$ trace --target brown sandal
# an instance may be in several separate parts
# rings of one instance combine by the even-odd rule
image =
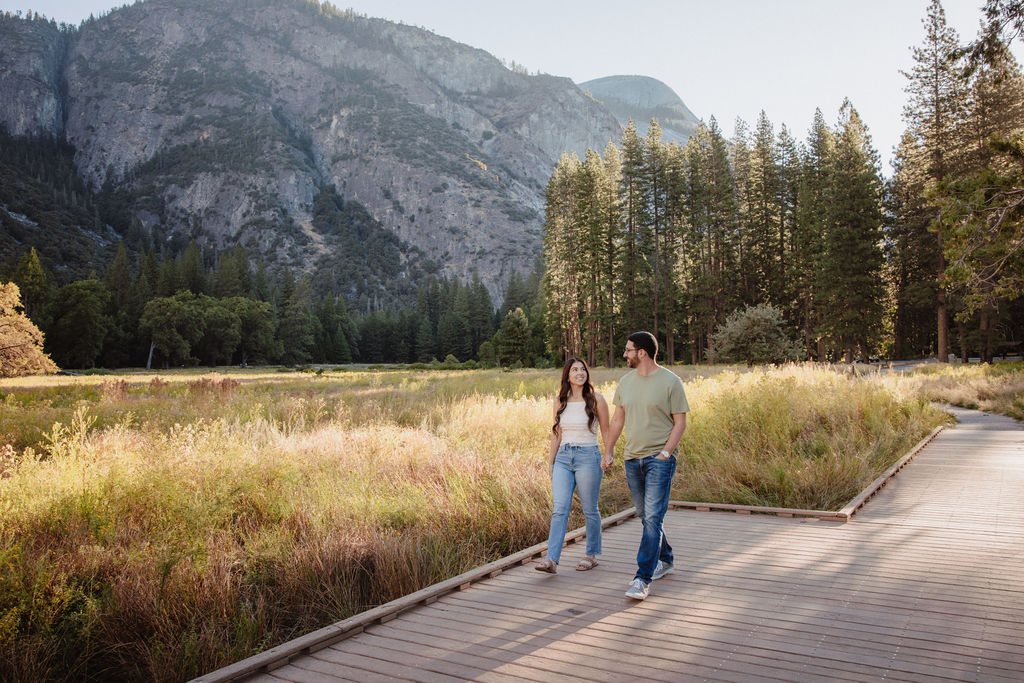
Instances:
[[[549,558],[545,558],[545,559],[537,562],[534,568],[538,571],[553,574],[557,574],[557,564]]]
[[[597,566],[598,562],[595,556],[586,556],[582,558],[576,566],[576,571],[587,571]]]

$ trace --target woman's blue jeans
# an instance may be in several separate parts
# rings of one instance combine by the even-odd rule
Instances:
[[[555,562],[559,562],[569,519],[574,490],[577,490],[585,518],[586,540],[586,555],[597,555],[601,553],[601,519],[598,507],[599,492],[603,474],[601,467],[601,454],[599,446],[563,444],[557,450],[552,473],[552,486],[553,508],[546,556]]]
[[[664,461],[654,456],[644,458],[628,459],[624,462],[627,482],[638,517],[642,520],[643,532],[637,556],[638,569],[634,578],[639,578],[647,583],[651,582],[653,572],[659,559],[669,564],[673,563],[674,555],[663,530],[663,521],[668,508],[672,482],[677,463],[675,455]]]

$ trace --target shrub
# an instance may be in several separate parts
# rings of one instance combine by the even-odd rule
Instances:
[[[747,306],[743,311],[734,311],[716,331],[713,336],[715,347],[709,354],[717,361],[734,362],[744,361],[749,367],[756,363],[772,363],[779,364],[800,359],[802,352],[800,346],[786,335],[784,328],[784,322],[780,311],[770,305],[763,304],[755,307]]]

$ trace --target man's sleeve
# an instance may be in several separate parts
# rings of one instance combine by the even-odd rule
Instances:
[[[674,414],[691,412],[690,410],[684,387],[680,379],[673,384],[670,393],[670,399],[671,413]]]

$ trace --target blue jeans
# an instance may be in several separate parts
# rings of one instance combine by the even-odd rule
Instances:
[[[582,446],[563,444],[557,450],[552,473],[552,487],[553,507],[548,542],[547,557],[558,563],[568,525],[574,490],[578,492],[585,519],[586,539],[586,555],[597,555],[601,553],[601,519],[598,507],[599,491],[603,475],[600,448],[596,445]]]
[[[653,572],[659,559],[667,563],[673,563],[674,557],[672,549],[663,531],[663,520],[668,508],[672,482],[677,464],[675,456],[663,461],[654,456],[644,458],[628,459],[624,462],[627,482],[638,517],[642,520],[643,533],[637,555],[638,568],[634,578],[638,578],[647,583],[651,582]]]

